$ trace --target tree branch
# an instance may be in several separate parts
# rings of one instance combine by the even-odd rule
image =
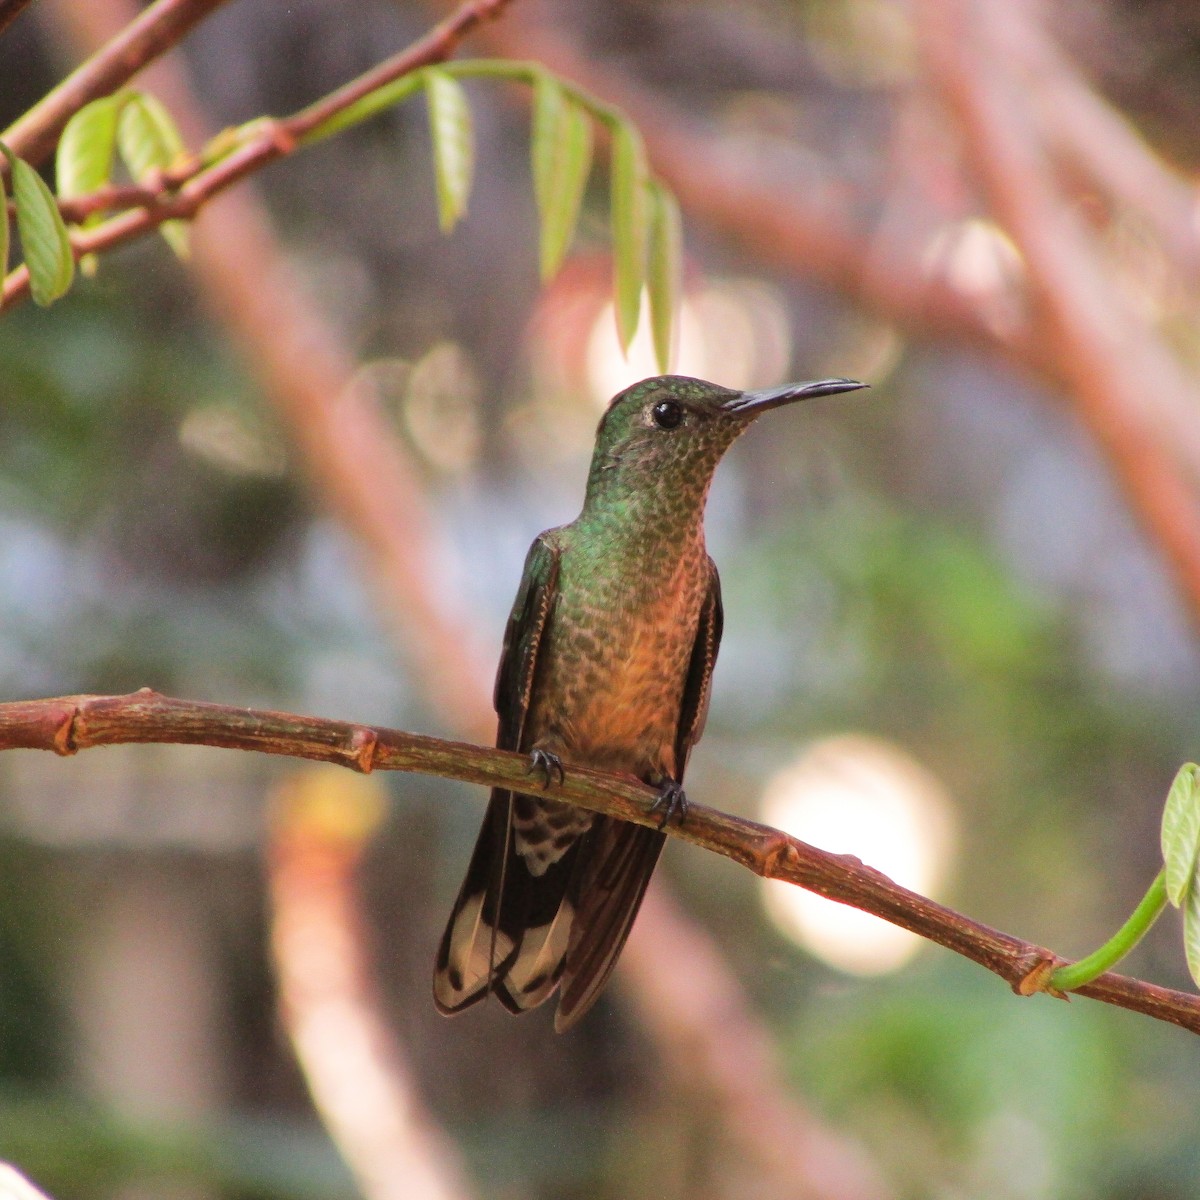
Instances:
[[[72,231],[71,244],[75,258],[103,251],[146,234],[164,221],[177,218],[191,219],[209,200],[270,162],[295,152],[302,138],[379,87],[424,66],[447,59],[470,31],[483,21],[495,17],[511,0],[465,0],[453,13],[413,44],[291,117],[262,120],[247,141],[210,166],[197,155],[162,175],[157,182],[134,190],[106,187],[94,196],[78,197],[62,207],[72,216],[102,208],[114,200],[127,200],[138,205],[91,229]],[[29,270],[21,264],[4,279],[0,308],[1,313],[29,296]],[[30,158],[9,139],[16,128],[41,108],[40,104],[1,137],[19,157]],[[52,130],[55,139],[74,109]]]
[[[204,745],[324,761],[365,773],[378,769],[403,771],[516,790],[530,786],[529,760],[526,755],[384,728],[283,713],[175,699],[145,689],[127,696],[75,696],[0,704],[0,749],[43,749],[67,756],[98,745],[166,742]],[[763,878],[780,879],[885,919],[976,962],[1008,982],[1020,995],[1043,990],[1051,972],[1069,961],[1046,949],[989,927],[899,885],[855,857],[825,852],[771,827],[692,803],[684,820],[666,830],[674,836],[734,860]],[[657,828],[656,791],[634,778],[573,766],[562,783],[547,786],[547,795],[592,811]],[[1200,997],[1108,972],[1077,993],[1200,1033]]]
[[[164,51],[177,44],[194,26],[222,4],[225,0],[156,0],[123,31],[83,64],[3,132],[0,138],[16,156],[36,165],[52,152],[63,129],[73,114],[90,101],[113,92]]]
[[[284,123],[290,135],[298,140],[314,132],[317,128],[351,107],[370,93],[419,67],[446,59],[460,41],[479,24],[495,18],[511,0],[466,0],[451,14],[411,46],[302,110]]]

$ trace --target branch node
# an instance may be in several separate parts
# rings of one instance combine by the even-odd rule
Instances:
[[[799,855],[790,837],[784,833],[776,831],[765,839],[765,844],[759,857],[758,873],[765,878],[776,878],[790,874],[790,870],[799,864]]]
[[[283,121],[273,118],[264,123],[267,139],[272,147],[277,150],[280,156],[286,156],[292,153],[298,146],[298,139]]]
[[[1020,957],[1015,964],[1024,971],[1012,984],[1012,989],[1017,995],[1028,996],[1042,992],[1064,1000],[1069,999],[1066,993],[1048,985],[1057,965],[1057,960],[1053,955],[1043,951],[1036,951]]]
[[[378,743],[378,736],[373,730],[360,726],[352,735],[349,741],[350,763],[351,768],[363,774],[370,774],[374,768],[374,761]]]
[[[75,736],[75,723],[80,711],[78,704],[73,704],[62,712],[61,718],[56,725],[52,738],[52,747],[55,753],[61,756],[74,756],[78,751]]]

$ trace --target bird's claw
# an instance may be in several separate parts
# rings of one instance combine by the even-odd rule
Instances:
[[[557,754],[541,749],[533,749],[530,754],[529,773],[540,772],[543,778],[542,784],[543,790],[551,785],[556,775],[558,784],[565,782],[565,772],[561,758]]]
[[[651,808],[651,813],[661,814],[658,828],[663,831],[671,821],[681,825],[688,811],[688,802],[682,785],[674,780],[668,779],[661,785],[658,796]]]

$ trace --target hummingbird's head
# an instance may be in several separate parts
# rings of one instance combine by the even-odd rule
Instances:
[[[801,400],[859,389],[867,385],[843,377],[742,393],[691,377],[669,375],[647,379],[626,389],[611,401],[599,425],[588,486],[589,499],[621,489],[623,484],[645,488],[653,480],[656,490],[684,500],[694,495],[701,503],[716,466],[730,445],[762,412]]]

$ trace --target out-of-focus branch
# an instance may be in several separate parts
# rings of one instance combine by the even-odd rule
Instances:
[[[1019,68],[1026,95],[1031,99],[1046,146],[1057,158],[1118,203],[1142,215],[1154,229],[1175,268],[1193,283],[1200,279],[1200,234],[1195,217],[1199,196],[1196,187],[1167,164],[1154,152],[1131,122],[1090,86],[1076,65],[1055,45],[1046,31],[1040,6],[1027,0],[1014,0],[1006,5],[1005,46],[998,56]]]
[[[1200,421],[1196,420],[1195,388],[1152,328],[1124,304],[1104,273],[1101,251],[1052,185],[1025,95],[1006,73],[995,47],[1004,44],[1009,8],[960,0],[919,0],[915,5],[921,44],[933,78],[962,129],[964,145],[996,215],[1022,251],[1038,324],[1041,354],[1066,383],[1083,416],[1114,465],[1139,516],[1162,549],[1196,621],[1200,623],[1200,502],[1181,474],[1167,444],[1196,471],[1200,466]]]
[[[683,913],[665,888],[650,888],[639,912],[637,930],[624,949],[617,979],[630,1006],[653,1039],[663,1068],[692,1106],[710,1115],[712,1137],[741,1165],[747,1191],[764,1200],[884,1200],[894,1194],[861,1147],[829,1128],[793,1099],[779,1069],[778,1057],[769,1035],[706,930]]]
[[[461,1200],[471,1194],[454,1148],[429,1119],[410,1079],[399,1044],[383,1019],[372,985],[354,879],[366,841],[382,813],[387,799],[372,792],[371,782],[318,768],[293,774],[276,797],[268,857],[268,880],[273,912],[271,935],[282,1018],[325,1126],[343,1149],[367,1200]]]
[[[0,138],[15,155],[37,165],[50,154],[69,118],[88,101],[113,92],[162,53],[179,42],[200,21],[222,4],[225,0],[156,0],[39,102],[5,130]]]
[[[360,724],[174,699],[144,689],[127,696],[78,696],[0,704],[0,749],[44,749],[66,756],[99,745],[158,742],[196,744],[313,759],[368,773],[374,769],[412,772],[516,791],[529,786],[530,766],[527,755]],[[899,885],[853,856],[832,854],[768,826],[692,803],[684,820],[667,828],[671,835],[734,860],[764,878],[779,879],[872,914],[955,951],[1000,976],[1022,995],[1044,989],[1051,971],[1068,961],[1037,945],[993,929]],[[546,795],[627,821],[658,828],[662,816],[655,810],[659,792],[635,779],[573,765],[562,782],[547,784]],[[1200,998],[1109,972],[1077,992],[1200,1033]]]

